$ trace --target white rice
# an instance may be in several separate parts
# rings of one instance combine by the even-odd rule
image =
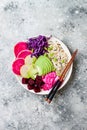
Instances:
[[[60,76],[65,67],[68,62],[68,57],[64,50],[58,42],[57,40],[54,44],[53,41],[50,40],[48,41],[49,47],[52,49],[48,51],[48,53],[49,51],[48,56],[51,60],[55,68],[57,75]]]

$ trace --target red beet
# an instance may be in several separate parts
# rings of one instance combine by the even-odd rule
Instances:
[[[34,83],[36,83],[38,87],[40,87],[45,83],[43,81],[39,80]]]
[[[33,89],[35,93],[36,92],[37,93],[41,91],[42,86],[44,83],[41,76],[37,76],[35,80],[34,80],[31,78],[28,79],[28,83],[27,87],[30,91],[31,90]]]
[[[35,89],[34,88],[34,86],[28,84],[27,87],[29,90]]]
[[[24,84],[28,84],[29,79],[25,78],[22,78],[22,83]]]
[[[42,76],[38,76],[38,74],[36,77],[36,81],[41,80],[42,80]]]
[[[42,79],[42,76],[37,76],[35,80],[35,84],[36,83],[38,87],[41,87],[44,83]]]
[[[28,82],[29,85],[34,85],[35,81],[34,80],[30,78]]]
[[[41,91],[42,90],[38,87],[34,87],[34,92],[36,92],[36,93]]]

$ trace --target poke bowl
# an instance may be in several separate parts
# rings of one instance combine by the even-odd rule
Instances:
[[[60,40],[57,38],[52,36],[50,37],[39,35],[40,36],[30,38],[26,41],[16,43],[14,46],[14,56],[15,58],[13,62],[12,63],[12,70],[16,77],[18,81],[24,88],[30,92],[41,95],[45,95],[49,93],[51,90],[53,85],[60,76],[67,64],[71,57],[70,51],[69,50],[65,44]],[[71,76],[72,70],[73,65],[72,64],[62,84],[59,89],[63,88],[66,84]]]

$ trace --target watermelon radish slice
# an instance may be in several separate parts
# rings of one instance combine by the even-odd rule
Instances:
[[[27,50],[22,50],[17,56],[17,58],[24,58],[32,53],[30,52],[32,51],[25,49]]]
[[[18,42],[14,47],[14,53],[16,57],[17,57],[17,56],[19,53],[20,52],[23,50],[28,49],[28,46],[26,42]]]
[[[12,70],[16,75],[20,75],[20,69],[22,65],[23,67],[24,63],[24,59],[20,58],[18,59],[17,59],[13,62],[12,66]]]

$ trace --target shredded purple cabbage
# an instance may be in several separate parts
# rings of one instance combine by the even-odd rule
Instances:
[[[33,54],[32,52],[31,56],[40,57],[38,56],[42,55],[47,52],[48,44],[48,39],[50,39],[45,36],[39,35],[38,37],[30,38],[28,40],[28,48],[31,50],[33,50]]]

